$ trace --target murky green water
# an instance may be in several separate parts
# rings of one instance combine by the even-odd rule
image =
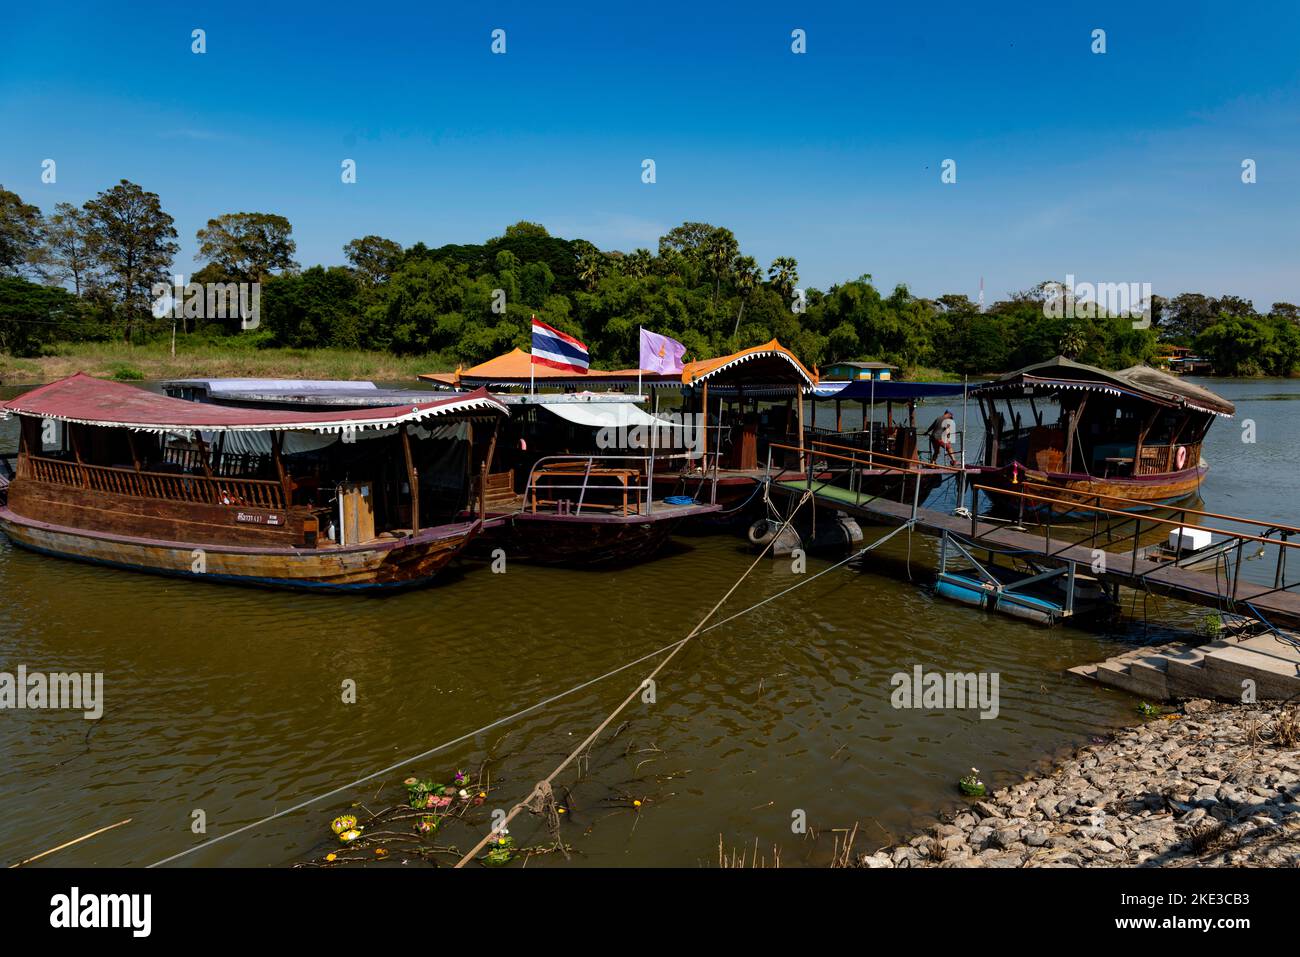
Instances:
[[[133,822],[46,860],[65,865],[146,865],[459,736],[685,635],[753,560],[738,538],[683,537],[658,561],[612,573],[510,566],[503,576],[469,562],[434,588],[383,599],[294,595],[175,581],[21,553],[0,538],[0,669],[103,671],[107,707],[98,723],[69,712],[0,711],[0,804],[5,810],[0,860],[7,863],[129,816]],[[857,847],[878,847],[954,799],[954,780],[974,765],[994,787],[1010,781],[1050,754],[1135,717],[1135,700],[1072,678],[1063,670],[1159,634],[1136,619],[1111,636],[1068,628],[1044,629],[936,600],[923,585],[933,571],[934,542],[898,536],[862,569],[841,569],[694,642],[659,677],[656,705],[634,704],[625,730],[596,748],[583,780],[567,774],[573,805],[564,832],[579,865],[695,865],[716,862],[718,844],[780,849],[783,866],[827,861],[835,828],[858,826]],[[652,667],[644,665],[419,763],[353,790],[182,858],[189,865],[285,865],[318,853],[329,844],[328,819],[357,800],[372,808],[398,800],[396,784],[409,773],[439,777],[487,760],[497,789],[485,811],[526,794]],[[1300,463],[1300,383],[1215,381],[1210,385],[1239,404],[1238,420],[1215,425],[1205,450],[1212,467],[1203,495],[1208,508],[1295,521],[1295,472]],[[971,711],[894,710],[889,677],[919,664],[928,669],[1000,673],[1000,714],[988,721]],[[787,563],[766,563],[723,611],[738,609],[795,582]],[[1203,611],[1160,603],[1163,620],[1190,626]],[[537,825],[521,817],[511,831],[523,844],[541,837]],[[794,811],[803,810],[816,837],[791,833]],[[0,422],[0,450],[14,448],[16,427]],[[1256,422],[1257,443],[1240,442],[1243,418]],[[467,848],[477,835],[463,829],[442,838]],[[342,703],[341,684],[356,681],[358,703]],[[207,835],[190,832],[195,810],[206,814]],[[529,866],[566,866],[556,855]],[[809,573],[831,563],[813,558]]]

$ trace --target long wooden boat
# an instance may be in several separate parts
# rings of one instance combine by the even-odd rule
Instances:
[[[995,494],[989,497],[993,511],[1006,515],[1050,516],[1055,519],[1080,519],[1094,516],[1100,494],[1134,500],[1124,511],[1144,511],[1184,502],[1197,496],[1208,466],[1202,457],[1202,441],[1216,417],[1233,415],[1234,404],[1208,390],[1143,365],[1113,373],[1060,357],[1007,375],[972,389],[970,395],[979,403],[985,426],[985,451],[979,483],[997,490],[1022,491],[1027,481],[1032,491],[1067,504],[1056,505]],[[1054,421],[1047,418],[1045,406],[1056,404],[1060,410]]]
[[[483,516],[462,517],[469,492],[465,462],[473,447],[460,436],[476,421],[498,424],[507,410],[484,391],[415,405],[333,412],[270,411],[202,405],[79,374],[31,391],[0,406],[0,411],[20,418],[20,447],[5,504],[0,509],[0,528],[16,545],[45,554],[135,570],[213,581],[309,590],[384,591],[424,584],[434,577],[482,530]]]
[[[499,393],[494,396],[510,413],[499,436],[483,454],[492,467],[475,476],[472,501],[482,509],[483,531],[473,546],[476,555],[490,556],[500,548],[509,560],[582,567],[632,563],[654,556],[681,521],[717,510],[710,502],[668,502],[652,494],[657,486],[652,480],[656,464],[665,467],[686,452],[643,441],[634,446],[608,448],[610,438],[634,438],[638,426],[643,434],[665,424],[640,410],[633,395],[586,391],[579,393]],[[166,381],[161,386],[171,395],[196,401],[250,408],[290,408],[320,411],[426,401],[440,393],[376,387],[372,382],[244,379],[187,379]],[[509,356],[492,362],[498,373],[513,361]]]

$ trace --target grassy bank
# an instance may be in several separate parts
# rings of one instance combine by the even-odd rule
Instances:
[[[265,377],[330,379],[362,379],[406,381],[423,372],[447,371],[450,366],[434,357],[400,357],[380,352],[320,349],[238,348],[222,342],[178,340],[174,357],[168,341],[134,346],[119,342],[68,343],[51,348],[51,354],[35,358],[16,358],[0,353],[0,384],[10,386],[46,383],[81,371],[94,376],[131,381],[186,377]]]

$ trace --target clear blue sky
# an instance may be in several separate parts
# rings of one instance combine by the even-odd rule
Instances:
[[[762,264],[783,253],[797,258],[802,284],[822,287],[869,272],[883,288],[904,281],[919,295],[976,291],[983,274],[989,299],[1070,272],[1081,281],[1151,282],[1157,294],[1234,292],[1265,308],[1276,299],[1300,302],[1300,3],[1084,3],[746,4],[731,13],[703,3],[566,4],[544,14],[536,4],[323,3],[283,4],[11,3],[0,30],[0,183],[47,210],[59,201],[82,202],[124,177],[160,194],[182,237],[177,269],[193,270],[194,233],[210,216],[233,211],[277,211],[292,220],[301,263],[341,263],[344,242],[374,232],[408,244],[482,241],[522,218],[609,249],[654,248],[657,235],[685,219],[727,225]],[[506,55],[489,52],[492,29],[507,30]],[[41,160],[56,159],[58,183],[41,184]],[[193,28],[207,30],[207,54],[190,53]],[[807,54],[790,53],[793,28],[807,30]],[[340,162],[357,162],[357,184],[340,183]],[[1256,185],[1240,182],[1245,157],[1259,164]],[[957,160],[957,184],[940,183],[941,163]],[[1090,52],[1092,29],[1106,29],[1106,54]],[[640,182],[644,158],[657,161],[657,184]]]

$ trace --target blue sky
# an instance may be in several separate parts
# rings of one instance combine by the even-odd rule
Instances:
[[[802,285],[822,287],[869,272],[886,289],[902,281],[920,295],[976,291],[983,275],[989,299],[1070,272],[1080,281],[1151,282],[1156,294],[1236,292],[1263,306],[1300,297],[1300,3],[744,4],[567,4],[542,14],[538,4],[312,4],[14,4],[0,32],[0,183],[47,210],[60,200],[80,203],[124,177],[158,193],[182,236],[177,269],[193,270],[194,232],[213,214],[252,210],[282,213],[292,221],[302,264],[342,262],[343,243],[372,232],[409,244],[482,241],[522,218],[609,249],[655,248],[656,236],[685,219],[727,225],[762,264],[781,254],[797,258]],[[1258,183],[1241,183],[1241,161],[1256,160]],[[41,183],[41,161],[57,160],[57,183]],[[489,51],[494,28],[506,30],[506,55]],[[339,181],[344,158],[357,161],[357,183]],[[790,52],[795,27],[807,32],[807,54]],[[190,52],[194,28],[206,30],[207,53]],[[957,183],[939,181],[944,159],[957,162]],[[656,160],[657,183],[640,181],[644,158]],[[1106,54],[1090,52],[1095,28],[1106,30]]]

